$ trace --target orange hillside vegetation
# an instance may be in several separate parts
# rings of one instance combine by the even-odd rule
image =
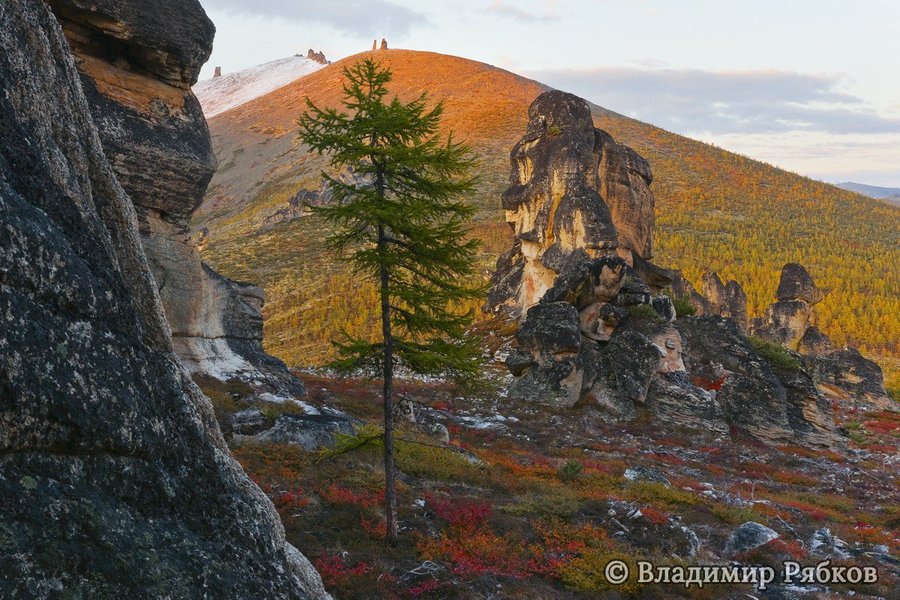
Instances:
[[[366,288],[351,279],[342,264],[323,247],[321,225],[308,216],[275,222],[270,219],[300,189],[318,190],[325,159],[309,154],[296,138],[296,121],[305,110],[307,96],[319,106],[340,106],[344,66],[371,55],[393,70],[392,91],[407,101],[426,91],[431,99],[445,101],[444,129],[472,146],[479,158],[481,185],[471,201],[481,209],[474,232],[486,241],[483,262],[485,269],[510,244],[498,197],[508,183],[508,152],[524,131],[528,106],[547,86],[483,63],[427,52],[391,50],[352,56],[320,70],[274,92],[211,119],[210,127],[220,167],[193,224],[210,229],[204,259],[229,277],[260,282],[267,290],[266,331],[268,348],[292,365],[321,364],[332,352],[328,341],[345,329],[362,334],[374,326]],[[707,266],[742,283],[747,291],[751,315],[760,314],[772,300],[782,264],[793,261],[805,264],[819,285],[833,291],[817,308],[820,326],[839,344],[853,343],[888,365],[897,354],[900,328],[900,209],[649,125],[592,104],[596,125],[648,158],[656,178],[652,187],[657,199],[656,264],[683,269],[696,284]]]

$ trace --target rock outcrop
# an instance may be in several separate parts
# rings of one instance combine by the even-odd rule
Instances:
[[[509,398],[545,404],[559,411],[578,407],[604,420],[625,421],[648,413],[666,427],[687,427],[723,435],[740,431],[767,443],[829,446],[835,443],[830,404],[819,394],[808,372],[774,366],[756,352],[747,337],[747,297],[735,280],[724,285],[715,273],[707,273],[703,280],[704,298],[677,272],[667,272],[649,262],[652,249],[653,201],[650,168],[645,160],[594,127],[588,104],[572,95],[554,91],[543,94],[530,106],[527,133],[511,152],[512,176],[501,202],[516,236],[513,248],[499,259],[487,307],[502,309],[522,319],[516,334],[516,349],[507,356],[507,366],[516,378],[509,388]],[[700,316],[677,319],[672,300],[658,291],[666,287],[697,305]]]
[[[702,278],[702,288],[706,303],[704,314],[713,314],[734,319],[742,331],[747,332],[748,326],[747,297],[741,285],[736,280],[729,280],[725,285],[715,272],[707,271]]]
[[[157,287],[141,244],[136,211],[117,175],[129,183],[162,179],[158,203],[168,203],[166,170],[190,186],[174,169],[172,158],[161,157],[160,172],[103,144],[86,94],[96,93],[80,75],[56,16],[42,0],[11,0],[0,3],[0,250],[0,520],[0,597],[232,598],[326,598],[319,576],[301,554],[288,544],[273,505],[230,456],[206,400],[176,358]],[[127,55],[137,68],[153,68],[164,82],[185,82],[204,59],[212,26],[175,17],[169,3],[147,2],[130,15],[137,2],[51,2],[53,10],[66,22],[70,40],[81,39],[82,47],[113,52],[142,39]],[[202,37],[206,46],[166,45],[167,36],[192,40]],[[184,1],[175,6],[193,18],[204,15],[198,4]],[[82,69],[99,69],[97,54],[82,54]],[[134,81],[126,69],[96,82]],[[183,118],[192,119],[186,88],[181,91]],[[125,130],[129,114],[111,112]],[[183,198],[173,210],[184,213]]]
[[[543,296],[578,252],[589,258],[620,255],[629,267],[635,267],[635,260],[651,258],[654,202],[649,186],[652,180],[649,164],[633,150],[615,142],[609,134],[594,127],[590,108],[584,100],[565,92],[551,91],[540,95],[530,107],[526,133],[512,150],[510,185],[502,197],[502,205],[516,238],[515,246],[499,259],[487,305],[488,309],[510,308],[522,315]]]
[[[314,61],[320,64],[325,65],[329,64],[329,62],[322,51],[314,51],[313,49],[309,49],[307,53],[306,58]]]
[[[882,370],[876,363],[864,357],[854,348],[833,349],[831,340],[815,326],[814,306],[826,297],[827,292],[818,288],[805,268],[799,264],[789,263],[783,267],[775,301],[767,310],[763,318],[753,320],[752,333],[804,355],[804,367],[810,372],[819,391],[830,399],[852,403],[857,409],[885,409],[895,405],[886,393]]]
[[[783,267],[776,296],[776,302],[768,307],[763,317],[755,319],[751,328],[754,334],[795,351],[799,349],[807,330],[815,324],[813,306],[823,300],[827,292],[817,288],[806,269],[801,264],[789,263]]]
[[[845,348],[822,355],[808,356],[805,360],[820,391],[826,396],[835,400],[852,404],[856,409],[881,409],[896,408],[896,403],[891,400],[885,389],[883,373],[878,364],[864,357],[855,348]]]
[[[265,392],[302,396],[303,384],[289,374],[284,364],[262,352],[262,289],[226,279],[202,263],[187,226],[190,217],[201,202],[217,165],[205,120],[198,101],[190,90],[211,50],[214,28],[197,0],[188,0],[171,6],[160,0],[47,0],[62,26],[74,53],[82,84],[106,153],[121,184],[137,209],[142,239],[172,333],[175,349],[191,372],[223,380],[240,379]]]

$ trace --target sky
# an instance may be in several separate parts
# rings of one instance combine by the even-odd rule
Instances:
[[[815,178],[831,182],[851,181],[900,188],[900,0],[881,0],[441,0],[199,0],[218,29],[212,56],[200,76],[210,78],[215,65],[229,72],[315,48],[333,61],[371,48],[373,39],[387,38],[390,47],[441,52],[492,64],[580,96],[611,110]]]

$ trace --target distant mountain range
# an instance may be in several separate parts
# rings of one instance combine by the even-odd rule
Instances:
[[[857,193],[873,198],[886,200],[896,205],[900,206],[900,188],[894,188],[874,186],[870,185],[853,182],[844,182],[835,185],[843,189]]]

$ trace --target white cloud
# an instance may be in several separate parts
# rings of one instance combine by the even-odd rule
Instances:
[[[575,93],[605,107],[684,134],[776,133],[790,131],[816,131],[838,134],[900,133],[900,119],[884,115],[857,97],[842,90],[842,78],[834,75],[814,75],[785,71],[711,71],[695,69],[596,68],[583,70],[561,69],[532,72],[528,75],[549,85]]]

